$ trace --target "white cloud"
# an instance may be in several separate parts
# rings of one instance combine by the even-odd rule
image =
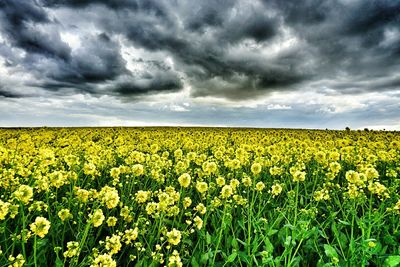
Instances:
[[[68,44],[70,48],[74,50],[80,48],[82,44],[81,41],[79,34],[72,32],[62,32],[61,30],[60,34],[61,40]]]
[[[267,107],[268,110],[287,110],[292,109],[292,107],[287,105],[277,104],[268,104]]]

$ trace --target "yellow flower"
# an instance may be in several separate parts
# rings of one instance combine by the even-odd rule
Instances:
[[[84,166],[83,171],[84,169],[84,174],[89,175],[95,176],[99,173],[98,172],[95,165],[92,163],[85,163]]]
[[[109,227],[111,227],[115,226],[117,222],[117,218],[113,216],[110,216],[107,220],[106,222]]]
[[[110,176],[115,180],[119,180],[119,176],[121,172],[119,168],[114,167],[114,169],[113,167],[110,171]]]
[[[120,212],[120,216],[127,222],[131,222],[133,220],[133,216],[131,214],[131,210],[128,206],[124,206],[121,210]]]
[[[282,191],[282,187],[281,185],[277,183],[277,184],[272,185],[271,190],[271,194],[274,196],[278,196]]]
[[[88,201],[89,195],[89,191],[85,190],[86,189],[77,188],[77,192],[76,190],[75,194],[78,200],[84,203],[86,203]]]
[[[372,168],[367,168],[365,172],[365,173],[367,180],[371,180],[375,179],[379,177],[379,173],[378,172],[375,168],[371,167]]]
[[[8,266],[16,267],[20,267],[24,266],[25,262],[25,260],[22,254],[18,254],[17,257],[10,256],[8,259],[8,260],[13,263]]]
[[[135,199],[139,204],[144,203],[148,200],[150,196],[150,192],[141,190],[139,190],[135,195]]]
[[[195,208],[195,210],[199,212],[199,213],[203,215],[204,214],[205,214],[207,209],[206,208],[204,205],[205,204],[199,203]]]
[[[190,207],[190,206],[192,203],[192,201],[190,197],[185,197],[183,200],[183,205],[185,209],[189,207]]]
[[[223,177],[219,176],[220,177],[216,178],[216,184],[220,187],[224,186],[225,184],[225,179]]]
[[[221,196],[222,198],[226,198],[230,197],[233,193],[233,190],[231,186],[230,185],[226,185],[222,187],[221,192]]]
[[[320,189],[322,190],[316,191],[314,193],[314,198],[316,201],[329,200],[330,198],[329,191],[325,189]]]
[[[33,190],[30,186],[26,185],[21,185],[18,189],[18,190],[14,192],[14,194],[15,198],[25,204],[26,204],[32,199],[33,195]]]
[[[135,229],[131,229],[125,230],[123,238],[124,242],[128,245],[132,243],[132,241],[136,240],[138,236],[139,232],[139,231],[138,227],[133,228]]]
[[[178,159],[182,158],[183,154],[183,151],[180,149],[178,149],[174,151],[174,156],[177,160]]]
[[[249,187],[252,185],[252,181],[250,177],[246,176],[243,178],[242,177],[242,182],[244,186]]]
[[[78,242],[74,241],[69,241],[67,244],[67,251],[66,251],[63,253],[64,257],[69,258],[67,257],[71,258],[78,254],[79,244]]]
[[[368,243],[368,247],[371,248],[372,248],[376,247],[376,243],[372,241],[369,241]]]
[[[261,191],[265,188],[265,184],[262,182],[258,182],[256,185],[256,189],[257,191]]]
[[[340,158],[340,154],[337,152],[333,152],[329,153],[329,159],[333,161],[338,161]]]
[[[230,182],[230,184],[233,190],[237,190],[236,189],[239,185],[240,184],[239,180],[238,180],[234,178],[234,180],[233,178]]]
[[[51,223],[45,218],[43,217],[36,217],[34,223],[30,224],[30,228],[33,233],[38,236],[42,238],[47,234],[50,228]]]
[[[115,208],[118,204],[120,199],[119,196],[117,189],[113,187],[105,186],[104,186],[99,193],[99,196],[102,202],[110,209]]]
[[[93,214],[91,218],[91,222],[92,222],[94,227],[99,227],[103,222],[105,218],[105,217],[101,209],[96,209]]]
[[[353,184],[349,184],[348,186],[348,190],[347,192],[349,196],[350,199],[353,199],[359,196],[360,195],[360,191],[357,186]]]
[[[282,169],[280,167],[274,166],[269,169],[270,174],[274,176],[276,175],[280,175],[282,173]]]
[[[179,184],[183,187],[185,188],[189,187],[191,180],[191,176],[187,173],[185,173],[181,175],[178,179]]]
[[[208,189],[208,184],[205,182],[197,182],[196,187],[197,190],[201,193],[205,193]]]
[[[262,165],[259,163],[253,163],[251,167],[251,172],[255,175],[259,175],[257,174],[261,173],[262,169]]]
[[[144,168],[142,164],[136,164],[132,166],[132,171],[135,176],[139,176],[144,174]]]
[[[73,217],[73,215],[71,214],[69,209],[63,209],[58,212],[58,217],[63,221],[70,219],[74,218]]]
[[[352,170],[350,170],[346,172],[345,177],[347,181],[353,184],[360,184],[362,183],[362,179],[361,181],[359,173]]]
[[[218,168],[218,167],[215,162],[204,162],[202,166],[203,170],[206,174],[210,175],[217,172]]]
[[[305,180],[306,174],[304,171],[295,171],[293,175],[293,181],[296,182],[301,182]]]
[[[168,265],[166,266],[171,267],[182,267],[183,265],[181,261],[181,259],[177,250],[174,250],[171,256],[170,256],[168,260]]]
[[[156,212],[158,208],[158,204],[154,202],[149,202],[151,203],[147,203],[146,208],[146,213],[149,215],[151,215]]]
[[[110,237],[108,236],[107,235],[105,243],[105,247],[109,252],[110,256],[111,255],[118,253],[121,250],[122,246],[121,242],[121,237],[118,235],[115,234]]]
[[[198,230],[200,230],[202,228],[203,224],[203,220],[198,216],[196,216],[193,220]]]
[[[7,202],[2,202],[4,201],[0,200],[0,220],[4,220],[6,215],[7,215],[9,211],[9,207],[11,204]]]
[[[99,255],[95,258],[90,266],[91,267],[116,267],[116,261],[112,259],[112,256],[108,254],[101,254],[103,255]]]
[[[181,239],[181,232],[178,230],[174,228],[171,231],[167,232],[166,237],[167,235],[168,242],[173,245],[178,245],[180,243]]]
[[[331,162],[329,165],[330,170],[334,173],[337,174],[341,169],[341,165],[337,162]]]

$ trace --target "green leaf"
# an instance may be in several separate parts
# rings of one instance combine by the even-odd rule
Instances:
[[[63,267],[64,266],[63,261],[59,258],[57,257],[56,261],[55,262],[55,266],[58,267]]]
[[[231,241],[231,245],[234,249],[238,250],[239,249],[238,240],[237,242],[236,238],[233,238]]]
[[[264,239],[265,247],[266,251],[268,251],[271,255],[274,249],[274,246],[273,245],[270,241],[268,237],[265,237]]]
[[[338,219],[339,223],[346,225],[348,225],[348,226],[352,224],[346,221],[344,221],[339,219],[339,221]]]
[[[211,236],[207,231],[206,236],[206,241],[207,245],[210,245],[211,243]]]
[[[192,257],[191,262],[191,266],[194,267],[199,267],[200,266],[198,262],[197,261],[196,257]]]
[[[384,267],[395,267],[400,265],[400,255],[396,255],[394,256],[390,256],[386,259],[384,263]]]
[[[236,251],[237,250],[234,250],[231,255],[229,255],[226,262],[230,263],[234,262],[234,261],[236,258],[238,254]]]
[[[238,242],[244,246],[247,246],[247,243],[239,239],[237,239]]]
[[[203,254],[202,254],[200,259],[200,263],[202,264],[206,264],[209,258],[209,254],[208,252]]]
[[[333,258],[334,257],[339,258],[338,254],[334,247],[330,246],[332,245],[324,244],[324,249],[325,253],[329,258]]]
[[[266,234],[269,236],[271,236],[278,232],[278,230],[274,229],[269,229],[268,233]]]
[[[143,260],[139,260],[135,265],[135,267],[137,267],[144,266],[145,262],[145,260],[141,259]]]
[[[238,254],[241,260],[242,260],[249,265],[251,264],[251,262],[248,255],[246,255],[248,254],[242,251],[239,251]]]

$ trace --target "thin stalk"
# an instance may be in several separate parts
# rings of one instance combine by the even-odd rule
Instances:
[[[296,189],[296,193],[295,208],[294,222],[294,226],[296,226],[297,222],[298,207],[298,203],[299,187],[299,182],[297,182]]]
[[[24,231],[26,226],[25,223],[26,222],[25,217],[23,205],[20,205],[21,209],[22,219],[22,225],[23,223],[22,232],[21,230],[22,234],[21,241],[22,251],[24,258],[25,260],[26,258],[25,241],[24,242],[25,236],[25,231]]]
[[[225,218],[226,214],[226,202],[224,205],[224,210],[221,227],[220,230],[218,237],[218,239],[214,254],[212,264],[209,266],[214,266],[215,261],[218,249],[221,241],[222,235],[222,233],[224,229],[223,225],[224,225]]]
[[[35,233],[34,238],[34,248],[33,246],[34,254],[34,265],[35,267],[39,266],[37,264],[37,237]]]

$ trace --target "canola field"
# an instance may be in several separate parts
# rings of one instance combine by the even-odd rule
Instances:
[[[400,262],[400,136],[399,132],[259,129],[195,128],[72,128],[0,129],[0,266],[269,266],[398,266]]]

